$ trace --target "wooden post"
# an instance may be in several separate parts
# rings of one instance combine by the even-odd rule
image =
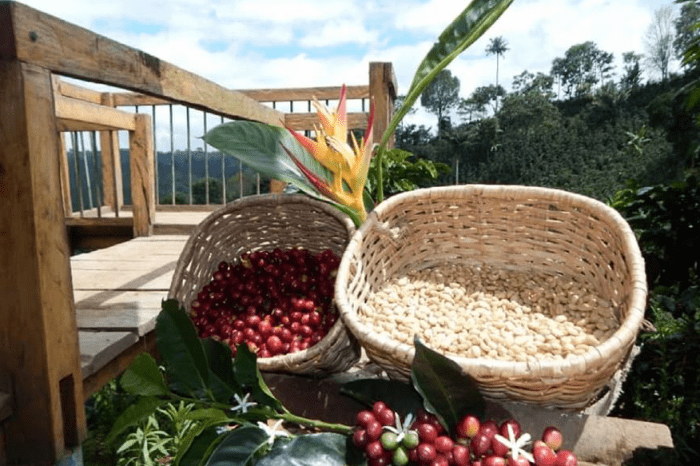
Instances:
[[[58,158],[59,142],[54,109],[50,72],[40,67],[24,63],[6,54],[0,62],[0,207],[0,364],[0,371],[7,372],[12,380],[13,412],[3,426],[8,464],[54,464],[71,453],[84,439],[86,431],[76,317],[73,298],[68,244],[64,222]],[[6,24],[7,6],[0,4],[0,25]]]
[[[100,142],[102,162],[102,175],[104,204],[111,207],[115,212],[115,216],[119,217],[119,210],[123,205],[123,181],[121,167],[121,161],[118,135],[118,131],[114,130],[100,131]],[[112,93],[102,93],[101,98],[101,104],[107,106],[114,107],[114,99]]]
[[[134,236],[150,236],[153,232],[153,225],[155,221],[155,180],[153,172],[154,160],[154,154],[151,121],[150,115],[145,114],[135,114],[135,130],[129,133],[130,138],[131,197],[133,212],[133,222]]]
[[[391,63],[375,62],[371,62],[369,72],[370,99],[374,102],[375,108],[373,131],[374,142],[379,143],[394,113],[394,103],[396,96],[397,85],[392,65]],[[387,148],[392,148],[394,144],[394,138],[393,134],[387,145]]]
[[[59,133],[59,139],[58,158],[60,170],[60,178],[64,213],[65,217],[72,217],[73,213],[71,193],[68,160],[66,149],[65,138],[64,133]]]

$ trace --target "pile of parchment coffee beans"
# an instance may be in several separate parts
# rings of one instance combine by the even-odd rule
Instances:
[[[392,278],[368,297],[367,305],[360,308],[358,315],[364,323],[383,336],[412,346],[414,335],[418,335],[426,345],[447,355],[526,362],[530,359],[547,360],[559,360],[571,355],[581,355],[606,340],[620,326],[613,313],[614,303],[606,300],[573,279],[560,275],[495,269],[485,266],[447,265],[409,272],[405,275]]]

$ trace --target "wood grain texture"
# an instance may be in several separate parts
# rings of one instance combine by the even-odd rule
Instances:
[[[51,75],[47,70],[15,61],[0,60],[0,138],[0,227],[0,236],[3,246],[0,251],[0,292],[4,297],[0,304],[0,358],[2,369],[11,375],[15,389],[15,411],[11,421],[3,426],[9,448],[7,454],[9,463],[37,464],[54,463],[86,435],[82,387],[76,382],[69,391],[59,389],[66,380],[81,380],[76,318],[73,304],[68,245],[64,223],[58,159],[58,135],[54,111]]]
[[[79,336],[81,356],[82,376],[85,378],[95,373],[137,342],[140,338],[135,333],[127,331],[80,331]]]
[[[314,130],[314,125],[319,126],[319,118],[317,113],[287,113],[285,116],[285,124],[291,129],[297,131]],[[368,121],[368,113],[347,112],[347,119],[348,129],[365,129]]]
[[[261,121],[278,126],[283,118],[281,113],[262,105],[253,99],[239,92],[227,89],[211,81],[148,54],[19,3],[11,2],[7,8],[14,33],[13,47],[5,45],[2,50],[24,62],[31,63],[64,75],[115,86],[184,104],[203,110],[208,110],[233,118],[241,118]]]
[[[132,209],[134,236],[150,236],[153,232],[153,224],[155,220],[155,214],[156,202],[155,198],[154,155],[152,129],[150,116],[145,114],[135,114],[136,129],[130,133],[130,160]]]
[[[394,102],[397,95],[397,87],[395,75],[391,63],[375,62],[371,62],[369,71],[370,91],[371,98],[375,106],[373,133],[374,142],[379,143],[388,127],[394,112]],[[394,137],[393,134],[387,146],[392,149],[394,142]]]
[[[102,163],[103,203],[111,207],[118,217],[119,210],[123,205],[123,181],[121,165],[118,132],[114,130],[100,131],[100,146]],[[100,99],[100,104],[104,106],[114,107],[113,93],[102,93]]]
[[[260,102],[278,102],[301,101],[310,101],[315,98],[320,101],[329,100],[336,100],[340,97],[341,86],[333,87],[316,87],[298,88],[276,89],[255,89],[239,90],[244,94]],[[369,85],[359,85],[357,86],[346,86],[346,98],[349,100],[370,98]]]
[[[55,98],[55,112],[59,122],[59,130],[66,131],[103,130],[118,129],[131,131],[135,131],[135,123],[134,114],[102,105],[96,104],[58,95]]]

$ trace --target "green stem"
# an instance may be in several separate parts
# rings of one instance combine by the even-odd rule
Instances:
[[[328,423],[322,421],[306,418],[289,413],[279,413],[281,414],[271,416],[275,419],[281,419],[285,421],[294,423],[302,426],[318,428],[335,432],[346,435],[353,433],[353,428],[344,424]]]

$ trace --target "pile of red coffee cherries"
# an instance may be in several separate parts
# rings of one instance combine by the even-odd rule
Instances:
[[[571,451],[561,449],[563,436],[556,427],[545,428],[541,439],[529,446],[530,435],[521,433],[520,424],[513,419],[506,420],[499,425],[493,420],[482,421],[474,415],[465,415],[456,426],[455,438],[449,436],[435,415],[425,412],[419,412],[415,420],[409,418],[401,424],[397,414],[382,401],[374,402],[372,410],[363,410],[357,413],[353,439],[354,445],[364,451],[370,466],[396,465],[445,466],[542,466],[577,466],[577,459]]]
[[[321,341],[337,321],[339,315],[333,304],[334,284],[340,259],[332,250],[327,249],[315,254],[304,248],[278,249],[270,251],[258,251],[242,254],[236,263],[221,262],[208,284],[203,287],[190,307],[190,316],[201,338],[214,338],[227,343],[235,353],[237,346],[244,343],[260,357],[264,358],[301,351]]]

